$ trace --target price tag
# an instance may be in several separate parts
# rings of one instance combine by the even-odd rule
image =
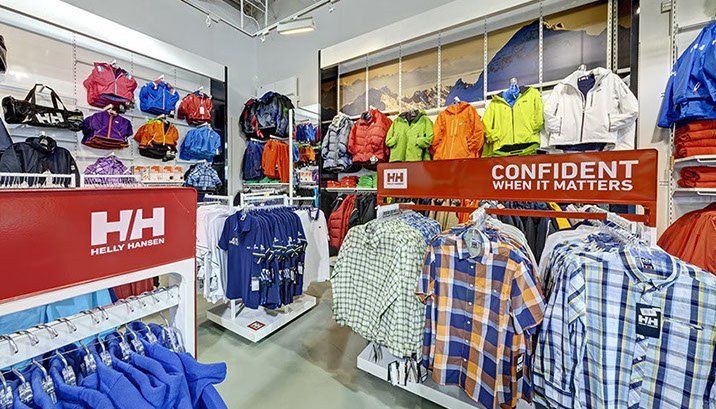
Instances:
[[[251,282],[251,291],[259,291],[260,289],[260,281],[258,277],[252,277]]]
[[[660,338],[661,330],[661,318],[662,314],[659,308],[648,305],[637,303],[637,326],[636,330],[637,334],[650,338]]]

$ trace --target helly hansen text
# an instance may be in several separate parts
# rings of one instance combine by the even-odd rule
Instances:
[[[386,169],[384,172],[384,187],[387,189],[407,189],[407,169]]]
[[[152,208],[152,215],[145,216],[143,209],[136,209],[122,210],[113,218],[106,212],[92,212],[91,217],[91,255],[101,255],[114,253],[146,247],[165,244],[164,232],[165,224],[165,207]],[[145,233],[152,233],[146,237]]]

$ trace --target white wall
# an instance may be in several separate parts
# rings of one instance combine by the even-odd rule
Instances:
[[[257,44],[255,40],[239,32],[222,22],[214,23],[208,28],[205,23],[206,15],[180,1],[174,0],[125,0],[120,3],[94,0],[63,0],[66,2],[150,36],[185,49],[191,52],[227,66],[229,71],[229,133],[232,138],[232,148],[229,154],[231,166],[230,177],[231,194],[239,186],[241,161],[245,147],[238,130],[238,119],[245,101],[254,94],[256,85],[257,58]]]
[[[318,50],[349,39],[444,4],[442,0],[342,0],[335,5],[335,9],[331,14],[327,5],[312,13],[317,27],[316,31],[310,33],[285,36],[272,32],[263,43],[257,39],[258,63],[258,84],[268,83],[295,76],[299,77],[299,105],[304,106],[318,103]]]

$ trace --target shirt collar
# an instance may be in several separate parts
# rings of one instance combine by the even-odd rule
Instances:
[[[669,286],[675,281],[679,274],[679,268],[674,258],[665,253],[655,249],[646,249],[626,248],[619,252],[627,272],[639,283],[649,284],[658,289],[662,289]]]
[[[485,234],[473,226],[465,226],[457,230],[457,238],[455,242],[456,252],[457,255],[460,260],[464,260],[470,258],[474,258],[470,250],[473,249],[476,257],[481,256],[491,250],[491,242]]]

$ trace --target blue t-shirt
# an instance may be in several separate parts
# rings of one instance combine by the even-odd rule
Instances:
[[[228,251],[227,269],[226,296],[230,299],[241,299],[247,308],[257,309],[260,305],[260,293],[256,287],[260,274],[260,266],[257,255],[260,251],[258,246],[261,229],[257,219],[251,214],[239,212],[226,219],[218,245],[222,249]]]
[[[49,372],[54,382],[56,394],[59,401],[62,402],[64,409],[114,409],[114,405],[105,395],[98,391],[78,386],[74,386],[66,384],[62,376],[61,372],[64,367],[62,361],[57,358],[53,358],[51,362]],[[73,367],[71,358],[66,356],[68,363]]]

